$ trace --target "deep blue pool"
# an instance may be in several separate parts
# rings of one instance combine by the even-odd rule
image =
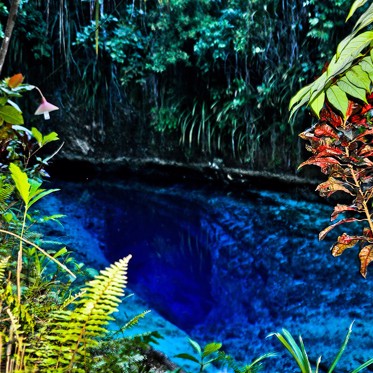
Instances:
[[[202,343],[214,340],[223,342],[227,351],[240,361],[249,361],[259,355],[280,347],[274,339],[266,339],[267,334],[286,328],[296,336],[301,334],[314,361],[322,353],[324,362],[332,361],[341,344],[351,322],[355,319],[354,330],[344,357],[341,361],[342,370],[349,370],[373,355],[373,332],[372,295],[373,267],[365,281],[358,273],[359,265],[355,249],[348,250],[339,258],[333,258],[328,250],[342,230],[332,231],[325,241],[318,242],[318,232],[328,225],[333,206],[307,201],[296,193],[249,190],[236,191],[181,185],[155,186],[133,182],[112,183],[97,181],[88,183],[77,183],[62,185],[64,192],[61,196],[64,205],[83,220],[86,228],[99,239],[106,258],[111,262],[130,254],[134,255],[129,268],[129,286],[165,318]],[[292,361],[274,361],[273,372],[280,367],[282,372],[294,372]]]

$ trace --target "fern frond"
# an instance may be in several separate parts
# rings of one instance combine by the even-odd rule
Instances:
[[[0,183],[2,184],[0,187],[0,212],[3,212],[7,210],[7,201],[12,194],[14,190],[14,186],[10,184],[6,184]]]
[[[4,280],[5,271],[7,267],[8,262],[10,257],[8,256],[9,257],[2,258],[0,261],[0,282]]]
[[[92,281],[88,282],[80,297],[76,298],[70,305],[76,308],[72,310],[62,310],[52,313],[49,325],[46,328],[41,339],[43,343],[38,349],[38,353],[47,354],[49,367],[53,364],[56,367],[67,362],[68,368],[67,372],[78,372],[82,369],[83,363],[88,354],[87,348],[97,345],[97,338],[103,336],[107,330],[103,327],[113,320],[111,314],[116,311],[118,306],[121,301],[120,297],[124,295],[124,289],[127,283],[127,273],[128,263],[131,256],[124,258],[102,271]]]
[[[111,336],[112,337],[120,333],[123,333],[124,331],[129,329],[137,325],[140,320],[141,319],[145,317],[149,312],[152,312],[149,310],[147,310],[135,316],[125,324],[118,330],[114,332]]]

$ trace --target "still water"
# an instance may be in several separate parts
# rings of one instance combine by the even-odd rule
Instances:
[[[127,181],[114,182],[94,181],[81,183],[63,183],[60,198],[67,212],[80,218],[84,227],[98,239],[105,256],[110,263],[129,254],[133,255],[129,269],[129,287],[146,300],[151,307],[168,320],[200,342],[222,341],[226,350],[238,360],[247,362],[263,353],[281,349],[277,340],[265,338],[268,334],[286,328],[296,336],[301,333],[312,360],[321,355],[326,363],[334,358],[351,322],[355,320],[350,346],[341,362],[342,369],[349,369],[373,356],[372,288],[373,272],[365,281],[358,273],[357,252],[352,249],[339,258],[330,257],[329,248],[342,231],[332,231],[325,241],[319,242],[317,238],[319,231],[329,224],[332,206],[318,202],[309,202],[293,191],[281,192],[248,189],[240,190],[217,189],[211,186],[169,185],[163,186]],[[281,372],[294,371],[292,361],[281,355],[268,371],[274,372],[281,366]]]

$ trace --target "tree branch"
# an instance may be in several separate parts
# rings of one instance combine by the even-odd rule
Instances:
[[[10,9],[5,31],[5,36],[2,43],[0,50],[0,75],[1,75],[5,59],[7,53],[11,38],[18,10],[20,3],[21,0],[13,0]]]

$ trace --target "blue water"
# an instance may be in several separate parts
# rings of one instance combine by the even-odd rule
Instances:
[[[284,327],[296,336],[301,334],[313,360],[322,354],[326,363],[332,361],[341,344],[351,322],[355,320],[354,329],[349,346],[341,362],[342,372],[352,369],[373,355],[373,332],[372,295],[373,267],[365,280],[358,274],[359,266],[356,249],[349,249],[341,258],[333,258],[328,250],[343,229],[332,231],[324,242],[318,242],[318,232],[330,223],[331,205],[307,201],[302,194],[249,189],[238,191],[208,187],[180,185],[157,186],[126,181],[117,183],[94,182],[61,187],[69,191],[63,202],[80,210],[86,226],[102,243],[102,248],[107,259],[112,262],[131,253],[133,257],[129,269],[129,286],[163,316],[202,343],[214,340],[223,342],[226,350],[239,360],[247,362],[263,353],[280,349],[279,343],[266,337],[269,333],[279,331]],[[285,358],[273,360],[273,368],[266,371],[294,372],[292,361]],[[357,227],[351,227],[356,234]]]

